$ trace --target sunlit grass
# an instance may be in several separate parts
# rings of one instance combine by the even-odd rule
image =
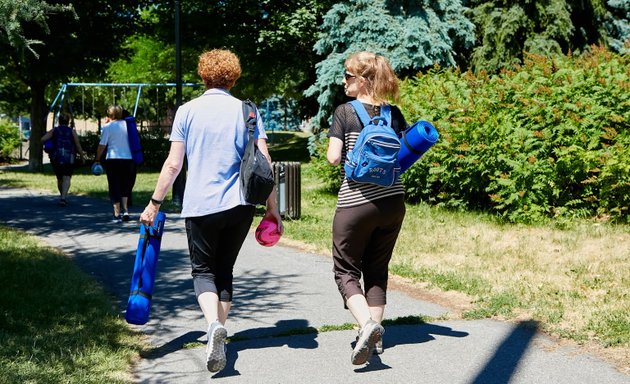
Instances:
[[[140,336],[132,332],[112,310],[110,299],[96,283],[77,268],[68,257],[39,243],[31,236],[0,226],[0,312],[0,383],[127,383],[132,381],[129,370],[131,362],[142,347]]]

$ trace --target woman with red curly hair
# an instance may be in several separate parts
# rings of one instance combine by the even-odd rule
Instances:
[[[171,147],[150,200],[140,218],[141,223],[152,225],[161,204],[173,182],[181,170],[186,156],[188,164],[188,172],[181,215],[185,220],[194,287],[197,298],[208,325],[207,367],[210,372],[218,372],[226,366],[225,341],[227,337],[225,325],[232,302],[233,288],[233,266],[252,223],[255,207],[244,200],[239,179],[240,163],[249,137],[243,115],[242,101],[231,95],[230,90],[242,73],[238,57],[229,50],[215,49],[200,54],[198,72],[206,87],[204,94],[181,106],[176,112],[170,137]],[[275,188],[267,200],[265,218],[277,221],[280,233],[284,230],[276,202]],[[259,112],[254,138],[259,149],[271,163],[266,141],[266,136]]]

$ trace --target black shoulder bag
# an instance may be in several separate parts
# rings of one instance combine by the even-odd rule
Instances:
[[[269,163],[265,156],[260,151],[255,144],[254,134],[257,124],[256,108],[253,102],[246,100],[243,103],[243,112],[244,118],[248,132],[248,140],[240,167],[240,177],[242,192],[246,202],[257,205],[264,205],[275,185],[273,172]]]

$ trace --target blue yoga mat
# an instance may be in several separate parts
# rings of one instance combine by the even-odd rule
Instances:
[[[439,136],[438,132],[432,124],[424,120],[420,120],[407,129],[403,134],[401,140],[401,148],[398,155],[398,158],[401,169],[401,173],[407,170],[412,165],[438,140]]]
[[[127,126],[128,135],[128,139],[131,152],[134,163],[139,165],[144,162],[140,139],[135,118],[133,116],[129,116],[124,118]]]
[[[150,312],[151,305],[158,258],[166,216],[163,212],[159,212],[152,227],[140,225],[140,233],[132,277],[131,284],[130,293],[125,316],[127,322],[131,324],[143,325],[148,321]]]

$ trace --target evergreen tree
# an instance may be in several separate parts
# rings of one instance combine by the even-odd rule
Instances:
[[[419,70],[436,65],[445,66],[453,66],[457,64],[456,50],[470,46],[474,43],[473,24],[463,15],[466,10],[458,0],[448,1],[350,0],[352,1],[335,4],[325,15],[319,39],[315,45],[315,51],[324,57],[322,61],[316,64],[317,81],[306,90],[305,95],[316,97],[319,105],[319,110],[314,119],[314,125],[318,126],[329,116],[335,104],[341,101],[343,96],[341,89],[344,60],[353,52],[367,50],[386,56],[399,76],[403,77],[417,74]]]
[[[28,51],[36,57],[39,56],[33,46],[43,43],[41,40],[32,39],[24,35],[24,24],[28,23],[37,25],[45,31],[49,32],[47,20],[48,15],[60,12],[73,12],[72,5],[51,5],[41,0],[0,0],[0,41],[7,43],[12,47],[20,52]]]
[[[626,0],[610,0],[607,2],[608,8],[608,12],[603,24],[608,35],[607,40],[608,46],[614,51],[622,54],[626,54],[630,53],[630,1]]]
[[[477,29],[478,40],[471,56],[471,66],[475,71],[484,70],[490,72],[496,72],[504,68],[510,68],[523,62],[523,52],[529,52],[549,57],[560,54],[585,51],[592,44],[608,46],[618,52],[628,52],[623,43],[630,37],[628,18],[630,11],[630,2],[621,0],[594,0],[578,1],[556,0],[503,0],[499,1],[473,0],[468,4],[472,9],[472,17]]]

